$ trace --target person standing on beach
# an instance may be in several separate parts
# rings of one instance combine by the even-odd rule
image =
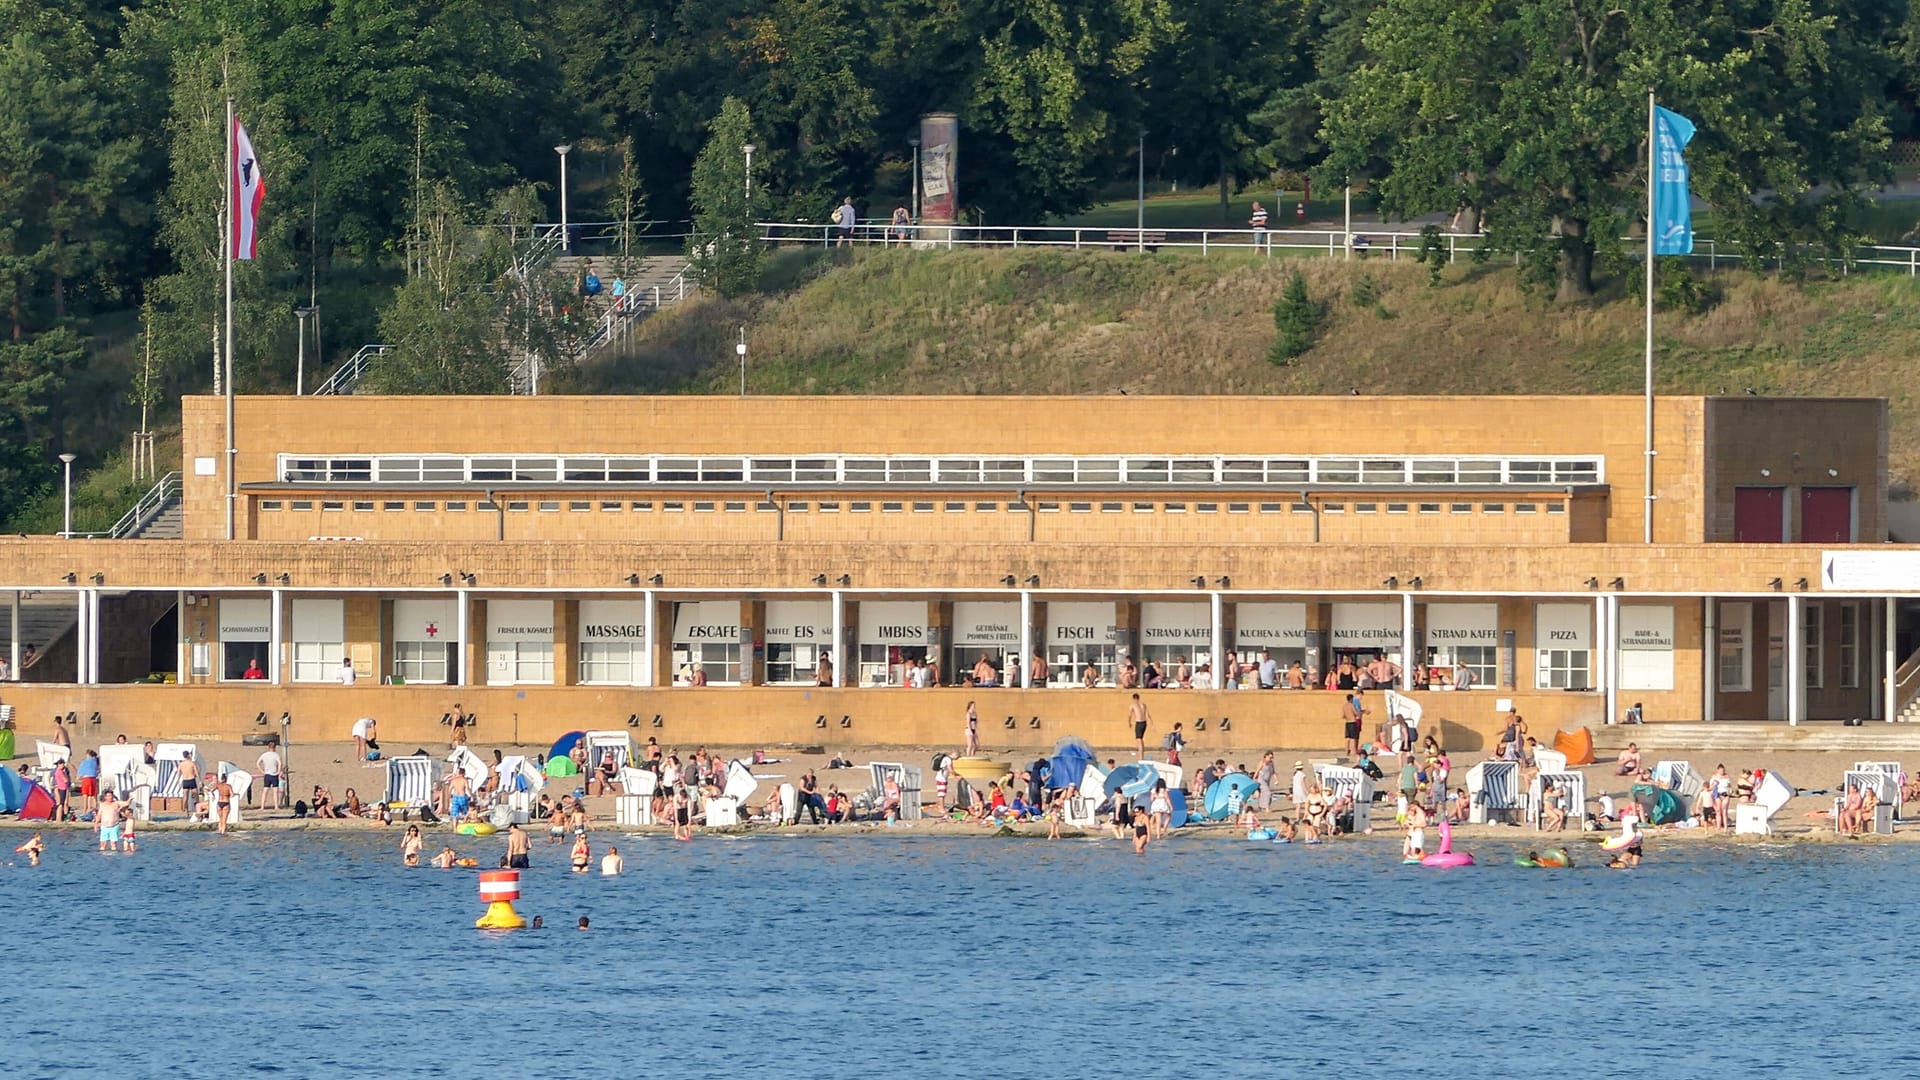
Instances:
[[[973,757],[979,754],[979,720],[975,701],[969,700],[966,706],[965,741],[965,751],[963,756]]]
[[[101,765],[97,750],[91,749],[80,760],[77,772],[82,801],[81,810],[82,814],[94,811],[97,806]]]
[[[284,763],[275,745],[270,745],[259,757],[257,763],[261,780],[260,804],[262,808],[278,808],[284,805],[282,779]]]
[[[1263,812],[1271,809],[1274,779],[1277,771],[1274,752],[1270,750],[1265,752],[1254,774],[1257,789],[1256,796],[1260,803],[1260,808]]]
[[[524,869],[529,867],[530,841],[527,835],[517,822],[509,826],[507,842],[507,864],[509,868]]]
[[[1176,722],[1164,742],[1167,763],[1176,766],[1181,765],[1181,754],[1186,744],[1182,722]]]
[[[1365,711],[1359,691],[1347,695],[1343,708],[1343,735],[1346,745],[1346,751],[1349,756],[1357,757],[1359,752],[1359,739]]]
[[[1149,710],[1136,691],[1132,696],[1128,717],[1137,746],[1137,758],[1145,760],[1145,740],[1150,720]]]
[[[674,830],[673,835],[675,840],[688,841],[692,840],[691,819],[691,802],[685,790],[680,788],[674,792],[673,798]]]

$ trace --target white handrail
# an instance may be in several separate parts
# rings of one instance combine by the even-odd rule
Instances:
[[[178,496],[180,475],[177,471],[170,471],[161,477],[138,502],[118,519],[106,535],[115,539],[126,538],[139,530],[160,514],[171,500]]]
[[[322,396],[351,394],[373,359],[392,347],[385,344],[370,344],[362,347],[329,376],[313,393]]]

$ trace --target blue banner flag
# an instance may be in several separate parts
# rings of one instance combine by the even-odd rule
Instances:
[[[1694,124],[1678,113],[1655,106],[1653,169],[1651,179],[1653,194],[1653,221],[1649,223],[1655,255],[1689,255],[1693,250],[1693,232],[1690,211],[1689,172],[1683,152],[1695,134]]]

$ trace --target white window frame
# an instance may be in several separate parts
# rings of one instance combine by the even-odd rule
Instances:
[[[1843,601],[1839,606],[1840,613],[1838,643],[1841,687],[1845,689],[1856,689],[1860,687],[1861,665],[1860,633],[1862,626],[1862,605],[1855,601]]]
[[[645,645],[626,639],[584,641],[579,644],[579,685],[631,686],[637,684]]]
[[[453,659],[449,654],[450,647],[464,647],[464,643],[450,642],[445,640],[415,641],[395,640],[391,675],[411,685],[448,685],[453,673]]]
[[[1805,660],[1804,685],[1808,690],[1819,690],[1824,688],[1824,657],[1825,651],[1823,606],[1817,603],[1809,602],[1803,605],[1803,644]]]

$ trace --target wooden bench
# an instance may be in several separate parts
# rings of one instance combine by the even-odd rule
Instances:
[[[1107,234],[1109,243],[1113,245],[1115,250],[1125,250],[1143,248],[1149,251],[1157,251],[1160,246],[1166,243],[1166,232],[1162,230],[1112,229]]]

